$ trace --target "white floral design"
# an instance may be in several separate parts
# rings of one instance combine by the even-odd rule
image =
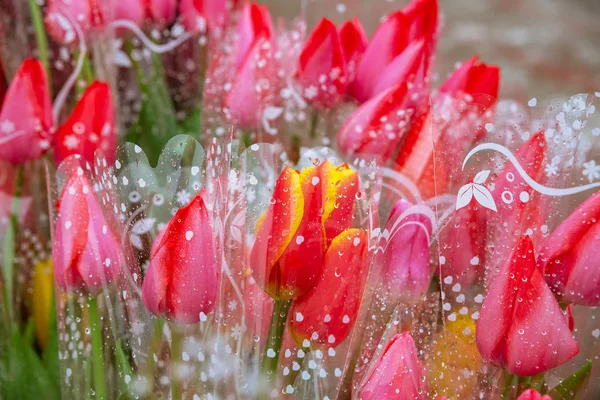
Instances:
[[[595,180],[600,179],[600,165],[596,165],[595,159],[590,161],[583,164],[584,168],[583,172],[582,172],[584,176],[588,178],[591,183]]]
[[[176,200],[179,204],[183,206],[187,205],[190,201],[191,200],[191,196],[189,192],[185,190],[182,190],[176,193]]]
[[[482,206],[491,210],[498,211],[493,197],[488,189],[483,184],[487,179],[490,174],[490,170],[485,170],[477,173],[472,183],[468,183],[461,188],[458,193],[456,207],[457,210],[466,206],[471,202],[473,198]]]

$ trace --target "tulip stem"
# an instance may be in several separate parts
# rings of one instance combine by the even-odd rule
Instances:
[[[319,120],[319,115],[317,111],[315,111],[312,117],[311,122],[310,133],[310,137],[312,140],[316,139],[317,135],[317,131]]]
[[[46,35],[42,13],[38,4],[36,0],[29,0],[29,6],[35,33],[39,56],[40,59],[45,69],[48,81],[51,82],[50,76],[51,70],[49,65],[48,54],[48,41]]]
[[[91,325],[92,358],[93,366],[94,383],[95,397],[98,400],[103,400],[107,399],[107,394],[104,370],[105,367],[104,362],[102,332],[101,322],[99,316],[97,297],[91,296],[88,299],[89,314]]]
[[[277,368],[284,330],[286,325],[288,315],[292,300],[275,300],[272,314],[267,343],[267,349],[262,361],[262,371],[263,375],[268,381],[272,381]]]
[[[515,376],[510,374],[506,369],[503,373],[504,388],[502,394],[502,395],[501,399],[506,400],[510,399],[510,396],[513,390],[513,383]]]

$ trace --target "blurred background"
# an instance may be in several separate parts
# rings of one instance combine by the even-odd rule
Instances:
[[[600,91],[600,0],[439,0],[444,18],[436,69],[438,79],[443,79],[454,67],[457,62],[478,54],[484,62],[498,64],[502,69],[501,97],[508,97],[523,101],[535,97],[548,100],[552,97],[563,98],[577,93]],[[266,0],[274,15],[292,18],[303,13],[309,22],[309,28],[325,15],[337,23],[359,16],[368,34],[372,33],[383,16],[404,6],[409,0]]]

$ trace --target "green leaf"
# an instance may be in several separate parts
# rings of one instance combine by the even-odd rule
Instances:
[[[565,379],[559,384],[551,390],[548,394],[553,400],[570,400],[574,399],[578,392],[584,387],[588,377],[590,376],[592,365],[592,361],[588,361],[583,366],[570,376]]]
[[[194,108],[187,114],[186,118],[182,121],[180,125],[180,129],[181,133],[187,134],[197,139],[200,139],[202,122],[202,112],[200,106],[194,106]]]
[[[54,381],[59,382],[60,378],[59,348],[58,339],[57,317],[55,296],[52,296],[52,304],[50,309],[49,332],[48,339],[43,356],[44,365],[50,376]]]

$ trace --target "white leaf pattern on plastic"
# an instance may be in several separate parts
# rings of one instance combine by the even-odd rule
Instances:
[[[144,234],[150,231],[154,225],[154,224],[156,220],[155,218],[145,218],[136,222],[132,228],[132,230],[133,234],[140,235]]]
[[[489,190],[484,186],[479,184],[473,183],[472,185],[473,195],[476,201],[481,205],[493,211],[497,212],[496,204]]]
[[[462,208],[468,205],[471,201],[473,197],[473,184],[469,183],[461,187],[458,193],[457,198],[456,208],[457,210]]]
[[[475,179],[474,177],[473,183],[481,185],[486,181],[490,174],[490,170],[483,170],[476,174]]]

